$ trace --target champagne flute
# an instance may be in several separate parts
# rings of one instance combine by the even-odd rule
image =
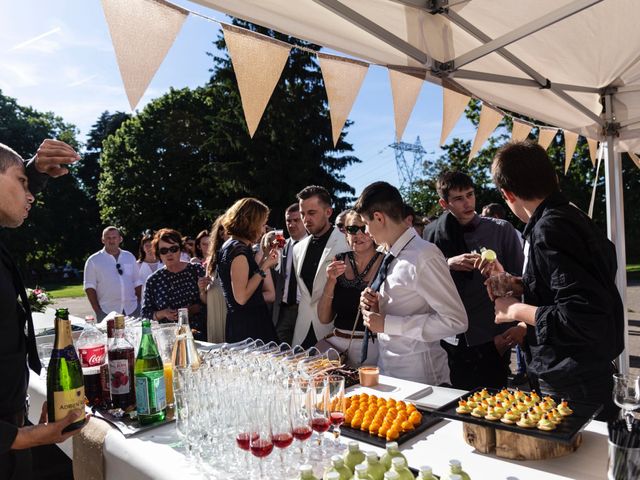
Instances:
[[[325,451],[323,442],[324,434],[330,428],[328,392],[328,384],[326,375],[318,375],[310,380],[311,389],[310,387],[312,401],[311,416],[311,424],[312,428],[318,435],[318,454],[321,460],[325,455]]]
[[[293,443],[293,427],[291,411],[292,407],[291,397],[292,393],[291,389],[284,387],[278,387],[276,391],[273,404],[271,411],[272,415],[272,420],[273,444],[279,451],[281,475],[284,479],[293,476],[294,472],[289,472],[284,458],[286,449]]]
[[[250,450],[253,455],[259,459],[260,478],[265,480],[264,465],[264,458],[270,455],[274,447],[273,435],[271,426],[272,398],[269,391],[264,397],[259,391],[254,392],[252,414],[252,434],[250,437]]]
[[[626,421],[628,430],[631,431],[634,419],[633,410],[640,408],[640,377],[635,375],[627,374],[613,374],[614,381],[613,398],[615,404],[622,409],[622,414]]]
[[[291,415],[293,428],[292,433],[294,438],[298,441],[300,458],[299,464],[305,463],[304,442],[308,440],[312,435],[313,431],[311,425],[311,407],[310,396],[311,388],[308,380],[301,378],[296,378],[292,380],[291,406]]]
[[[334,449],[339,452],[341,443],[339,441],[340,433],[340,426],[344,423],[346,403],[345,398],[345,381],[344,377],[337,375],[330,375],[328,378],[329,414],[330,421],[333,427],[334,441]]]

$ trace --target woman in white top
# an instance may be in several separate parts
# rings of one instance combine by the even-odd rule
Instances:
[[[152,247],[152,243],[154,232],[150,230],[145,230],[141,239],[139,247],[139,253],[137,262],[138,266],[138,277],[142,283],[142,298],[144,298],[144,291],[146,280],[149,276],[162,266],[162,262],[157,259],[154,249]]]
[[[207,276],[199,280],[199,285],[201,301],[206,304],[208,341],[214,343],[221,343],[225,341],[225,334],[227,310],[226,304],[220,284],[220,279],[211,261],[212,257],[222,246],[224,242],[228,239],[221,222],[223,216],[219,216],[214,222],[210,232],[211,236],[205,260]]]

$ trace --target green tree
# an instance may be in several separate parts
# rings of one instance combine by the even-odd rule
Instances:
[[[353,147],[342,138],[334,150],[332,142],[330,120],[322,78],[315,56],[294,48],[253,139],[248,135],[234,73],[228,56],[212,56],[216,65],[209,83],[196,89],[173,90],[148,104],[139,114],[126,122],[104,142],[98,196],[103,222],[121,225],[127,233],[136,235],[145,228],[174,227],[188,234],[210,226],[212,219],[239,197],[255,196],[269,205],[272,211],[271,224],[282,225],[284,209],[295,200],[295,193],[308,184],[324,185],[337,199],[336,210],[351,202],[354,191],[344,180],[341,170],[359,159],[347,154]],[[287,37],[277,36],[281,39],[315,49],[315,46]],[[236,20],[235,23],[254,30],[259,28]],[[221,50],[225,45],[221,36],[215,43]],[[274,32],[259,30],[275,37]]]
[[[84,232],[99,220],[95,217],[91,217],[88,198],[77,179],[75,165],[69,174],[49,182],[46,188],[36,199],[36,203],[24,225],[18,229],[0,232],[29,281],[34,281],[43,274],[46,264],[63,265],[70,261],[74,266],[79,266],[84,262],[90,243],[95,240],[87,238]],[[50,112],[45,113],[19,105],[15,99],[4,96],[0,91],[0,141],[12,147],[25,158],[33,156],[41,142],[46,138],[56,138],[66,142],[77,148],[77,128]],[[31,275],[36,272],[36,279]]]

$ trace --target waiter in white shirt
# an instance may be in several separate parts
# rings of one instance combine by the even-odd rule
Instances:
[[[112,225],[104,229],[102,235],[102,241],[104,248],[90,256],[85,263],[84,276],[84,289],[99,322],[109,313],[113,311],[127,315],[137,316],[139,310],[142,282],[139,277],[135,256],[130,252],[120,249],[120,245],[123,240],[119,230]]]
[[[379,366],[383,374],[427,384],[438,385],[449,383],[449,371],[446,354],[439,343],[441,339],[463,333],[467,330],[468,322],[464,307],[452,279],[444,256],[436,246],[420,238],[415,231],[404,222],[402,197],[396,188],[385,182],[376,182],[366,187],[358,199],[354,208],[362,217],[367,226],[367,231],[379,245],[387,245],[387,252],[378,275],[382,274],[384,279],[378,293],[367,287],[361,296],[361,305],[364,323],[372,332],[378,334],[379,348]]]

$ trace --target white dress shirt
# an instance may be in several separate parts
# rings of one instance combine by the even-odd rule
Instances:
[[[396,257],[390,264],[385,281],[380,290],[381,297],[380,309],[385,315],[384,333],[379,334],[379,364],[383,374],[414,381],[434,385],[449,382],[449,371],[446,353],[438,343],[443,338],[466,332],[468,323],[466,312],[452,278],[446,261],[441,251],[433,244],[419,237],[413,228],[408,228],[392,246],[389,251]]]
[[[98,302],[102,311],[108,314],[112,311],[120,313],[130,314],[138,308],[138,300],[135,293],[135,288],[142,285],[139,276],[138,266],[132,253],[121,249],[117,258],[110,254],[103,248],[89,257],[85,263],[84,276],[84,289],[92,288],[96,290]],[[122,276],[118,271],[116,264],[120,265]]]

